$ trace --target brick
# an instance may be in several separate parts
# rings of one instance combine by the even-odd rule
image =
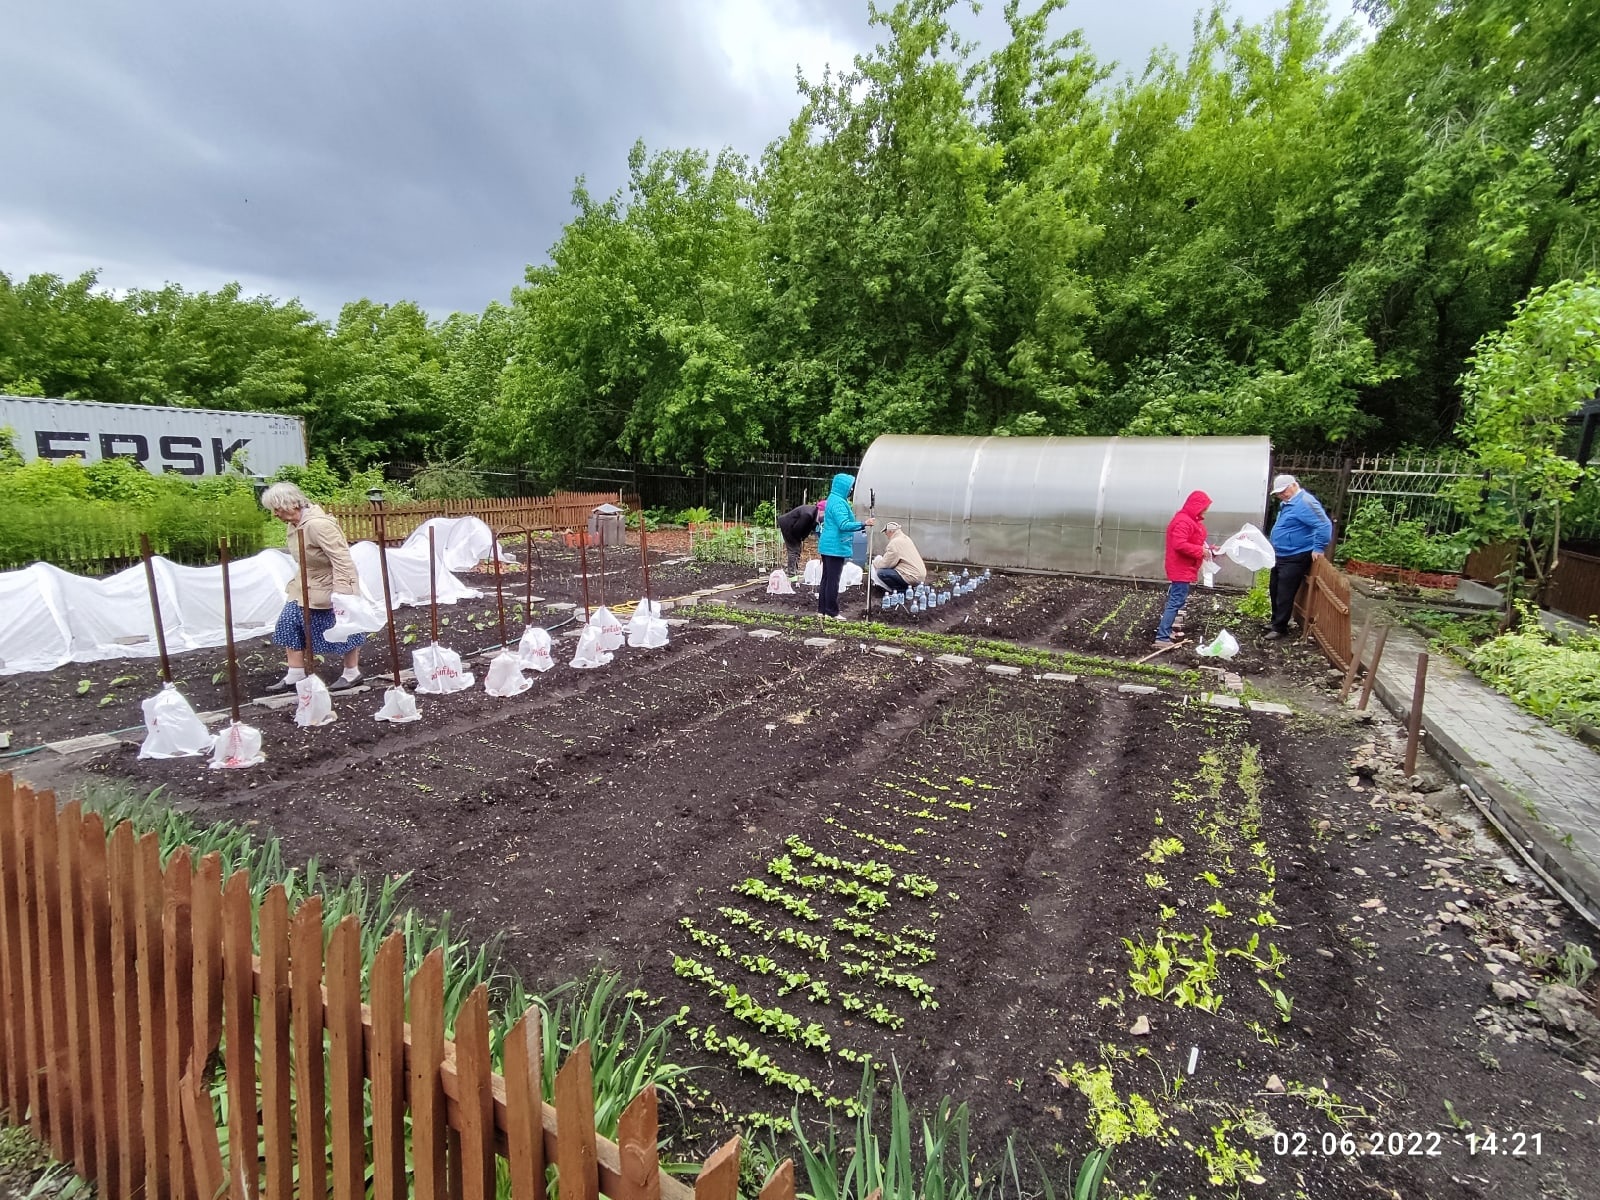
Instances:
[[[934,661],[945,665],[954,666],[964,666],[971,665],[973,660],[969,657],[946,653],[936,657]]]
[[[1241,675],[1229,672],[1224,674],[1224,682],[1229,690],[1236,693],[1242,693],[1244,685]]]
[[[1005,664],[992,663],[985,666],[985,671],[989,673],[1004,676],[1018,676],[1022,674],[1022,669],[1016,666]]]

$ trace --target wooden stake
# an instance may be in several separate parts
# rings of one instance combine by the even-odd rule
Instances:
[[[641,510],[640,525],[640,544],[643,578],[644,596],[648,604],[651,599],[651,591],[647,539],[646,520]]]
[[[587,540],[586,527],[580,527],[578,532],[580,555],[580,567],[582,579],[582,593],[585,618],[586,623],[590,617],[590,601],[588,583],[586,546]]]
[[[152,611],[162,677],[167,684],[172,682],[168,652],[166,644],[150,544],[148,534],[140,533],[140,545]]]
[[[308,571],[306,556],[306,546],[303,527],[296,529],[298,539],[304,640],[304,650],[305,660],[303,666],[307,676],[312,673],[315,657],[310,613]]]
[[[600,602],[602,607],[606,607],[606,583],[605,538],[602,531],[599,538],[600,566],[599,570],[600,588]]]
[[[430,584],[430,639],[432,644],[437,645],[438,639],[437,592],[436,583],[436,558],[435,527],[430,524],[428,529],[430,560],[429,578]]]
[[[400,657],[395,629],[390,580],[387,568],[386,545],[386,519],[380,504],[375,514],[376,537],[380,558],[380,572],[382,577],[388,636],[391,656],[393,687],[402,688]]]
[[[1365,623],[1347,668],[1341,689],[1338,696],[1338,701],[1341,705],[1346,701],[1360,668],[1360,662],[1367,644],[1373,620],[1369,617]]]
[[[1379,631],[1378,640],[1375,647],[1372,661],[1368,668],[1357,707],[1358,711],[1366,710],[1371,691],[1376,678],[1383,653],[1386,643],[1389,626],[1385,625]]]
[[[502,564],[499,544],[496,540],[493,549],[495,568],[496,593],[499,629],[502,650],[507,649],[504,608]]]
[[[1408,734],[1404,762],[1404,771],[1408,776],[1414,773],[1420,739],[1423,708],[1429,659],[1429,654],[1425,651],[1418,655],[1411,708],[1408,717]]]
[[[219,541],[225,629],[225,640],[230,690],[231,718],[234,723],[241,721],[236,647],[231,604],[230,553],[229,539],[223,536]]]

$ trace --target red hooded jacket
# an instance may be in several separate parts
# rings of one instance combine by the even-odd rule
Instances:
[[[1197,580],[1208,542],[1208,536],[1201,516],[1211,504],[1211,498],[1201,490],[1190,493],[1179,512],[1170,521],[1166,531],[1165,552],[1165,566],[1167,578],[1172,582],[1193,583]]]

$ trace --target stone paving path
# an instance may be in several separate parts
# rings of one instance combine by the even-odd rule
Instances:
[[[1463,666],[1445,655],[1431,654],[1423,710],[1423,723],[1431,751],[1488,806],[1495,817],[1589,912],[1591,919],[1600,919],[1600,754],[1575,738],[1559,732],[1487,686]],[[1401,625],[1391,626],[1374,692],[1402,720],[1409,714],[1418,656],[1428,648],[1422,637]],[[1357,594],[1352,619],[1357,628],[1375,606]]]

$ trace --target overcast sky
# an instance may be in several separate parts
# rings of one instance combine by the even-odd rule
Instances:
[[[796,113],[795,70],[817,79],[826,65],[844,66],[874,42],[865,0],[278,0],[263,5],[210,0],[0,0],[0,268],[13,277],[99,268],[107,286],[214,288],[231,279],[281,298],[296,296],[330,319],[350,299],[416,300],[436,316],[506,298],[528,263],[543,261],[569,215],[572,183],[581,174],[598,195],[624,182],[628,147],[641,136],[651,148],[728,146],[755,157]],[[1076,0],[1058,24],[1082,26],[1096,55],[1137,73],[1158,44],[1186,49],[1199,0]],[[960,8],[957,26],[989,47],[1001,40],[1003,0],[990,0],[976,18]],[[1259,21],[1276,6],[1271,0],[1231,0],[1234,15]]]

